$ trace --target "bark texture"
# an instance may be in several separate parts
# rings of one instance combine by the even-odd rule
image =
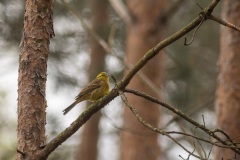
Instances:
[[[161,16],[164,10],[164,0],[140,0],[128,0],[127,2],[131,16],[131,22],[127,26],[127,53],[126,57],[128,63],[132,65],[136,63],[147,51],[155,45],[161,40],[161,36],[163,32],[163,26],[161,26]],[[136,117],[126,108],[124,112],[124,127],[128,128],[135,131],[135,134],[125,131],[121,131],[121,160],[144,160],[148,159],[155,160],[159,158],[160,154],[160,148],[158,144],[158,135],[150,131],[137,121]],[[157,127],[160,119],[160,111],[158,106],[143,99],[132,95],[128,95],[129,103],[133,105],[139,112],[146,121]],[[161,63],[162,59],[162,54],[160,54],[150,61],[141,71],[159,87],[161,83],[162,67]],[[149,86],[144,83],[141,79],[136,76],[132,80],[128,86],[128,88],[134,89],[146,92],[151,95],[157,97],[157,95],[151,90]]]
[[[84,126],[83,131],[81,135],[81,143],[79,148],[78,157],[79,160],[96,160],[98,156],[98,150],[99,128],[99,122],[101,117],[101,113],[97,112],[94,116],[92,116]],[[91,7],[93,16],[91,21],[92,25],[92,29],[96,31],[103,39],[106,39],[107,35],[108,10],[108,1],[106,0],[92,0],[91,3]],[[94,38],[90,37],[91,59],[91,61],[89,69],[89,77],[90,81],[96,78],[97,74],[103,71],[104,71],[105,61],[105,51],[100,45]]]
[[[218,79],[218,87],[216,95],[216,107],[218,115],[217,119],[217,123],[218,127],[226,132],[232,138],[239,137],[240,133],[240,119],[239,121],[240,113],[240,53],[240,33],[226,27],[222,26],[221,28],[220,55],[220,59],[219,63],[220,67],[220,71]],[[222,11],[222,19],[223,19],[240,27],[240,0],[224,0]],[[216,148],[215,153],[215,160],[224,159],[240,159],[240,156],[235,157],[234,152],[228,149],[224,149]],[[233,140],[238,143],[240,142],[239,138]]]
[[[52,22],[53,8],[53,0],[36,0],[34,1],[30,0],[26,0],[26,8],[24,18],[24,25],[22,38],[21,45],[21,51],[19,59],[19,63],[18,92],[18,116],[17,139],[18,137],[17,149],[21,152],[17,152],[16,159],[20,160],[25,159],[35,160],[39,159],[38,154],[40,151],[40,146],[45,145],[46,141],[45,133],[46,115],[45,108],[46,110],[46,104],[45,93],[47,73],[47,63],[49,51],[50,38],[53,36],[53,26]],[[19,153],[22,152],[23,154]]]

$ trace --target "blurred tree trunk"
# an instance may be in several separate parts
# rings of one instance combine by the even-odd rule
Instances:
[[[146,52],[160,41],[163,33],[163,26],[161,26],[162,21],[161,17],[164,10],[165,4],[165,0],[154,0],[150,1],[146,0],[138,1],[140,0],[128,0],[127,2],[130,14],[131,14],[131,22],[127,26],[127,63],[131,64],[135,64]],[[121,151],[120,155],[122,160],[154,160],[159,159],[160,155],[160,148],[158,144],[158,135],[147,129],[139,122],[135,116],[133,116],[129,109],[125,109],[124,114],[124,127],[128,128],[138,133],[134,134],[126,131],[121,131]],[[132,95],[128,95],[129,103],[136,107],[136,108],[145,120],[155,126],[158,126],[160,118],[160,111],[158,106],[150,102],[138,97]],[[141,71],[158,86],[160,87],[162,77],[162,54],[160,54],[148,63]],[[139,77],[135,77],[128,86],[128,88],[139,90],[147,93],[153,96],[158,97],[155,92],[152,91],[149,86],[144,83]]]
[[[78,154],[78,159],[81,160],[96,160],[98,155],[98,149],[97,147],[99,135],[99,123],[101,115],[101,113],[97,112],[94,116],[90,118],[88,122],[84,125],[83,131],[81,135],[81,141]],[[108,1],[106,0],[92,0],[91,3],[92,16],[93,15],[91,22],[92,22],[92,29],[96,31],[103,39],[106,39],[107,35],[108,27]],[[105,61],[105,51],[99,44],[96,40],[89,35],[91,52],[91,61],[89,71],[89,77],[90,81],[96,78],[97,74],[100,72],[104,71]]]
[[[40,150],[40,146],[45,145],[46,141],[45,133],[46,115],[45,109],[46,109],[45,91],[46,87],[47,69],[47,63],[49,51],[50,38],[53,36],[53,26],[52,22],[53,10],[53,1],[45,0],[40,0],[36,1],[26,0],[26,8],[24,18],[24,25],[21,46],[21,51],[19,59],[18,82],[18,121],[17,136],[18,140],[17,147],[18,152],[17,153],[16,159],[27,159],[32,160],[39,159],[36,155]],[[20,152],[24,153],[24,157]]]
[[[219,63],[220,67],[220,71],[218,79],[218,87],[216,95],[216,105],[218,113],[217,122],[218,127],[226,132],[232,138],[239,137],[240,133],[240,119],[239,121],[240,113],[240,33],[231,29],[221,26],[221,38],[220,45],[221,53]],[[228,1],[230,0],[225,0],[222,7],[222,18],[227,21],[231,22],[237,26],[240,26],[240,1],[236,0]],[[223,159],[235,159],[235,155],[234,152],[228,149],[217,148],[215,154],[215,160]],[[239,138],[233,140],[238,143],[240,142]],[[237,156],[236,159],[240,159],[240,156]]]

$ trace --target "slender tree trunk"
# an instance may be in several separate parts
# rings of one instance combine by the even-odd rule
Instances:
[[[239,137],[240,133],[240,119],[239,121],[240,113],[240,33],[226,27],[221,27],[221,37],[220,46],[221,52],[219,64],[220,66],[220,71],[218,79],[218,87],[216,95],[216,108],[218,112],[217,123],[218,127],[226,132],[232,138]],[[237,26],[240,26],[240,0],[224,0],[222,11],[222,18],[227,21],[231,22]],[[215,157],[216,160],[225,159],[240,159],[240,156],[235,157],[234,152],[228,149],[224,149],[216,148]],[[233,140],[238,143],[240,142],[239,138]]]
[[[19,66],[18,89],[18,121],[17,136],[18,140],[17,149],[18,150],[16,158],[18,160],[22,159],[35,160],[39,159],[38,154],[40,151],[40,147],[46,143],[45,131],[46,117],[46,113],[45,111],[46,107],[45,90],[46,86],[47,70],[47,63],[49,51],[50,38],[53,36],[53,26],[52,22],[53,10],[53,0],[38,0],[34,1],[30,0],[26,0],[26,8],[24,18],[24,22],[23,35],[21,45],[21,51],[19,59]]]
[[[101,116],[100,112],[97,112],[84,126],[83,131],[81,135],[81,142],[78,155],[78,159],[81,160],[96,160],[98,155],[98,148],[97,143],[98,145],[99,131],[99,121]],[[92,0],[91,3],[92,15],[93,13],[92,22],[92,28],[104,39],[106,39],[107,35],[107,31],[108,11],[108,4],[107,0]],[[96,78],[97,74],[103,71],[104,71],[105,61],[105,51],[99,44],[96,40],[91,37],[90,37],[91,59],[91,61],[89,71],[89,79],[91,80]]]
[[[161,40],[161,36],[163,31],[163,27],[161,25],[161,14],[164,10],[164,0],[154,0],[150,1],[146,0],[129,0],[127,1],[131,17],[131,22],[127,26],[127,63],[134,64],[151,48]],[[121,151],[120,155],[122,160],[157,160],[160,156],[160,148],[158,144],[158,135],[149,130],[142,126],[132,114],[128,109],[125,109],[124,116],[124,127],[128,128],[135,131],[135,134],[125,131],[121,131]],[[150,123],[157,127],[160,119],[160,112],[159,107],[152,103],[136,96],[128,95],[129,103],[136,107],[136,108],[146,121]],[[141,71],[157,85],[160,86],[161,82],[162,68],[162,54],[159,54],[159,56],[150,61]],[[132,80],[128,86],[128,88],[134,89],[146,92],[153,96],[159,96],[154,93],[140,78],[137,77]]]

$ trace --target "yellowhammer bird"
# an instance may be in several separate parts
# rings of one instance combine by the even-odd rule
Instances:
[[[74,106],[83,101],[87,100],[94,101],[94,102],[106,95],[109,91],[110,86],[109,82],[109,78],[107,74],[104,72],[102,72],[98,74],[97,77],[84,88],[83,89],[75,98],[75,102],[73,102],[70,106],[63,110],[63,113],[64,115],[68,113]]]

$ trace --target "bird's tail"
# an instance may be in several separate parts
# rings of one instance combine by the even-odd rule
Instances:
[[[73,103],[68,107],[62,111],[65,116],[75,105],[79,103],[80,102],[76,101]]]

